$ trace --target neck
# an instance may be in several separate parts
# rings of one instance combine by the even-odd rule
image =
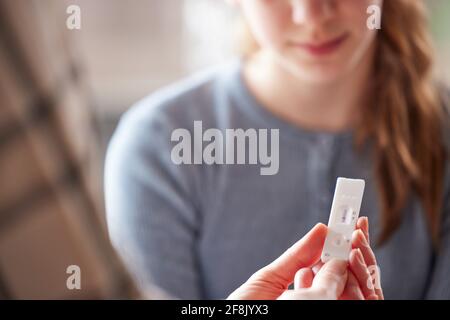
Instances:
[[[335,132],[351,129],[358,120],[362,107],[366,102],[371,71],[371,56],[367,55],[352,71],[336,80],[325,84],[309,83],[304,82],[278,64],[270,54],[259,52],[249,59],[244,70],[244,76],[251,91],[262,104],[273,113],[289,122],[307,129]]]

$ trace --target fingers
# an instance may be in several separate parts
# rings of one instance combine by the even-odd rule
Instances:
[[[296,274],[294,282],[294,290],[297,290],[311,287],[315,274],[317,274],[324,264],[320,261],[311,268],[304,268],[298,271]],[[343,294],[338,299],[347,300],[364,300],[365,298],[359,286],[358,281],[352,271],[348,271],[348,277],[347,282],[345,286]]]
[[[375,255],[372,250],[370,246],[369,226],[368,217],[360,217],[357,222],[357,227],[364,233],[365,242],[361,238],[361,246],[359,246],[371,273],[373,279],[375,279],[375,284],[378,284],[375,289],[376,294],[377,294],[379,299],[385,299],[380,284],[380,276],[379,269],[377,264]],[[363,245],[367,244],[367,246]]]
[[[360,287],[359,281],[351,270],[349,270],[347,283],[344,289],[344,291],[340,299],[347,300],[363,300],[366,298],[365,297]],[[314,275],[316,275],[323,266],[323,262],[320,261],[314,265],[311,269]],[[354,262],[350,258],[349,263]],[[365,286],[368,283],[364,283]],[[369,270],[366,271],[369,272]]]
[[[353,273],[358,283],[362,293],[365,299],[379,299],[375,292],[372,282],[371,276],[368,269],[363,256],[359,248],[351,250],[349,262],[350,269]]]
[[[302,289],[303,288],[307,288],[311,287],[314,278],[314,274],[311,268],[301,268],[296,274],[294,280],[294,290]]]
[[[376,258],[374,253],[369,244],[365,235],[362,230],[363,229],[358,229],[353,233],[352,238],[352,242],[353,248],[358,248],[361,252],[366,265],[374,274],[376,284],[379,284],[380,281]],[[379,299],[384,299],[383,293],[381,287],[378,285],[375,289],[376,294],[378,295]]]
[[[251,277],[249,281],[256,280],[263,280],[279,288],[287,288],[292,282],[297,271],[302,268],[311,266],[319,260],[323,246],[327,233],[327,227],[323,224],[320,223],[315,226],[300,240],[291,247],[277,259],[267,266],[260,270]]]
[[[352,235],[352,244],[353,248],[361,249],[360,250],[363,256],[365,263],[369,266],[376,265],[376,260],[375,255],[372,250],[365,236],[361,230],[355,230],[353,234]]]
[[[322,290],[318,290],[311,288],[303,288],[305,289],[293,290],[286,290],[281,296],[276,299],[281,300],[326,300],[333,299],[333,297],[330,298],[325,295]]]
[[[359,283],[356,277],[352,271],[348,271],[348,279],[342,295],[339,299],[346,300],[364,300],[365,298],[363,294],[359,285]]]
[[[323,299],[336,299],[341,296],[345,288],[348,276],[347,267],[348,263],[343,260],[332,259],[324,264],[320,269],[314,278],[312,285],[312,288],[323,294]]]
[[[361,230],[363,233],[366,239],[370,246],[369,229],[369,225],[368,218],[366,217],[360,217],[357,222],[356,228]]]
[[[304,268],[298,271],[296,274],[294,282],[294,290],[309,288],[311,287],[315,274],[317,274],[324,264],[321,262],[319,262],[311,268]],[[360,284],[354,273],[350,270],[348,270],[348,278],[344,290],[342,294],[339,298],[341,300],[365,300],[365,297],[361,289]],[[371,296],[370,299],[376,299],[376,296]]]

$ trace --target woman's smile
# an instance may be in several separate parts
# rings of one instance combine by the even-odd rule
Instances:
[[[311,55],[317,56],[328,55],[338,50],[346,41],[349,37],[349,33],[345,33],[339,36],[323,42],[290,42],[290,45],[294,46],[306,52]]]

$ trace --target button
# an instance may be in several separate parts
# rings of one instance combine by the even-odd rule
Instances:
[[[330,136],[323,136],[319,138],[319,144],[322,146],[320,147],[326,150],[326,152],[332,153],[331,152],[333,151],[334,143],[334,137]]]

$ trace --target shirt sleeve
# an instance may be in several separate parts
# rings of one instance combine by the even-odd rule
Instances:
[[[105,166],[105,195],[108,230],[113,244],[139,286],[143,289],[156,285],[175,298],[188,299],[202,299],[201,282],[196,252],[196,242],[199,231],[198,212],[194,199],[196,198],[192,166],[176,166],[170,159],[171,145],[170,136],[171,130],[167,118],[157,112],[148,112],[150,106],[139,106],[138,110],[128,111],[122,118],[108,148]]]
[[[444,200],[443,212],[441,230],[441,238],[440,247],[435,258],[433,272],[430,278],[431,282],[428,290],[425,295],[425,299],[432,299],[439,300],[443,299],[447,300],[450,299],[450,224],[450,165],[447,165],[447,173],[445,177]]]

